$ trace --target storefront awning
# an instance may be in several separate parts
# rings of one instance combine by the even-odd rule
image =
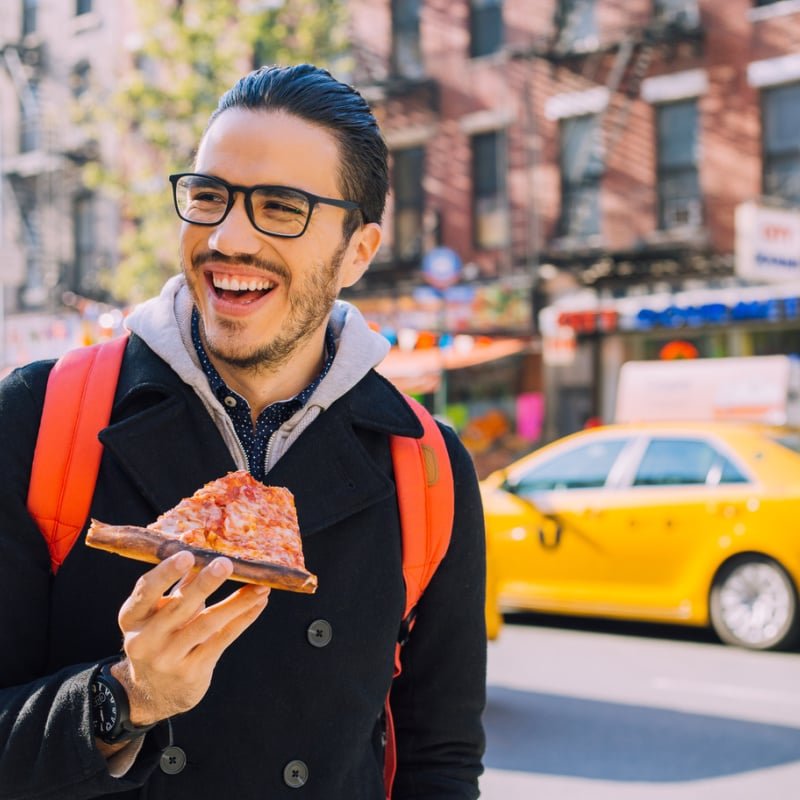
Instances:
[[[692,327],[761,320],[774,321],[799,318],[800,314],[800,282],[789,282],[782,284],[737,286],[723,288],[710,288],[612,298],[605,298],[589,291],[563,297],[539,312],[540,328],[545,336],[556,334],[559,329],[565,327],[573,329],[575,333],[607,333],[645,331],[660,328]]]
[[[393,348],[381,364],[376,368],[378,372],[396,385],[401,391],[411,394],[427,394],[437,391],[443,369],[450,371],[478,365],[522,353],[528,348],[528,340],[519,338],[496,339],[484,344],[476,344],[469,349],[454,346],[443,349],[434,348],[408,351]]]

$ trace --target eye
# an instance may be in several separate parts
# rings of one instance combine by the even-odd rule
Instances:
[[[271,215],[298,216],[304,216],[307,205],[303,199],[297,199],[289,197],[268,196],[266,197],[260,197],[260,210],[264,213]]]
[[[227,192],[211,187],[190,187],[188,191],[188,196],[187,198],[190,203],[198,203],[209,204],[220,203],[225,204],[227,201]]]

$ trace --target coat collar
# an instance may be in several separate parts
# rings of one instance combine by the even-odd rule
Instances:
[[[215,424],[193,390],[137,337],[132,335],[121,371],[111,423],[99,436],[118,469],[122,471],[153,508],[154,518],[206,483],[237,467]],[[357,434],[358,428],[379,433],[419,437],[423,428],[402,396],[389,382],[372,371],[312,423],[266,477],[269,483],[288,487],[295,496],[302,534],[308,536],[392,495],[394,484],[363,446]]]

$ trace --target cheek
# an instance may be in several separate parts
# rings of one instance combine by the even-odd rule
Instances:
[[[195,254],[199,252],[204,252],[208,250],[208,235],[203,229],[191,226],[185,223],[180,232],[179,248],[182,264],[185,270],[192,267],[192,259]]]

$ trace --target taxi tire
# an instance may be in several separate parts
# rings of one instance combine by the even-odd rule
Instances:
[[[800,637],[800,620],[798,616],[798,595],[797,590],[785,569],[777,562],[765,556],[747,555],[733,560],[723,565],[716,577],[711,590],[709,607],[711,626],[719,638],[725,643],[753,650],[769,650],[784,649],[793,645]],[[758,641],[751,641],[742,638],[733,631],[728,624],[723,606],[723,594],[731,587],[731,582],[740,577],[745,570],[755,565],[770,574],[785,593],[789,608],[787,619],[774,634]]]

